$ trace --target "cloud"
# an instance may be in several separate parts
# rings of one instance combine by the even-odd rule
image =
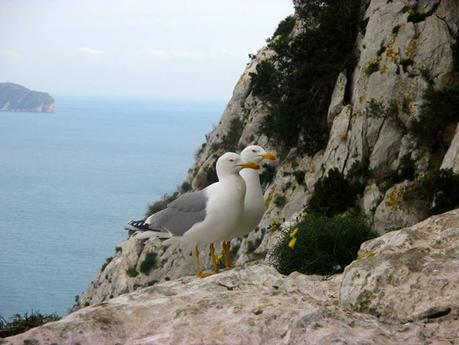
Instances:
[[[95,57],[99,57],[100,55],[104,54],[104,52],[103,50],[87,47],[82,47],[78,49],[79,52],[89,56]]]
[[[11,49],[3,49],[5,50],[0,50],[0,56],[2,56],[12,58],[16,58],[21,56],[21,55],[18,51]]]
[[[245,57],[246,54],[240,54],[235,52],[231,52],[227,50],[212,51],[196,50],[169,50],[154,48],[145,48],[146,54],[153,58],[160,59],[177,59],[198,60],[215,59],[221,57]]]

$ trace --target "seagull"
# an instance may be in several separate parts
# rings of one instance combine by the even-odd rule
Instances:
[[[263,192],[260,183],[259,172],[253,169],[242,169],[239,173],[245,182],[246,186],[246,191],[244,199],[244,210],[237,225],[226,239],[222,242],[223,254],[226,268],[231,268],[232,266],[230,254],[230,239],[238,237],[242,237],[246,235],[256,228],[260,221],[264,213],[264,203]],[[257,145],[250,145],[243,150],[240,155],[243,160],[253,162],[259,164],[264,160],[269,160],[274,161],[278,159],[275,154],[271,152],[267,152],[261,147]]]
[[[200,191],[185,193],[172,202],[164,209],[150,216],[144,221],[132,221],[124,228],[135,231],[144,230],[151,231],[154,236],[164,239],[177,236],[188,242],[195,242],[194,253],[197,277],[205,277],[211,273],[201,271],[199,257],[198,242],[203,242],[209,244],[210,252],[212,259],[213,273],[218,273],[218,264],[215,253],[214,243],[222,241],[230,236],[239,223],[244,211],[244,199],[246,188],[244,180],[239,173],[242,169],[260,169],[260,165],[254,162],[245,162],[237,153],[227,152],[217,159],[216,168],[218,182],[212,184]]]

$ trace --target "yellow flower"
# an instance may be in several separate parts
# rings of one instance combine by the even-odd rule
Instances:
[[[291,239],[288,244],[289,247],[293,249],[296,243],[296,239],[297,241],[296,237],[295,237],[291,238]]]
[[[299,230],[299,229],[300,228],[296,227],[289,233],[291,234],[289,234],[292,239],[294,236],[296,236],[296,235]]]

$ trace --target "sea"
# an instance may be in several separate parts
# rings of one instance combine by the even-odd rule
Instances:
[[[66,314],[72,306],[76,295],[81,294],[89,284],[106,258],[113,255],[118,244],[128,237],[123,227],[130,219],[142,219],[148,204],[175,190],[183,181],[194,159],[194,154],[205,139],[205,135],[219,119],[226,104],[222,101],[171,101],[58,97],[56,101],[57,113],[0,112],[0,316],[7,319],[16,313],[32,312]]]

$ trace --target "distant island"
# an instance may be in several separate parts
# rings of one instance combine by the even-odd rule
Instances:
[[[55,112],[55,99],[45,92],[34,91],[20,85],[8,82],[0,83],[0,111],[46,112],[49,113]]]

